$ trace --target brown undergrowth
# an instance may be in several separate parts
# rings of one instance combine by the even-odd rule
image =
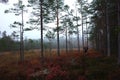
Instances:
[[[45,55],[44,59],[44,63],[41,63],[40,58],[40,52],[39,50],[29,51],[25,51],[25,58],[24,62],[20,62],[19,57],[19,53],[7,53],[0,55],[0,80],[37,80],[107,80],[105,79],[113,80],[112,78],[117,75],[118,73],[117,74],[116,69],[119,69],[119,67],[112,68],[117,64],[115,64],[115,59],[111,58],[103,57],[101,54],[94,50],[90,49],[89,49],[87,53],[83,53],[83,51],[78,52],[78,50],[75,50],[69,51],[68,55],[65,51],[66,50],[61,50],[61,55],[57,57],[56,50],[53,50],[51,55],[50,53],[49,55],[49,51],[45,51],[44,55]],[[111,73],[113,72],[116,72],[116,74],[116,75],[112,75]],[[114,64],[111,64],[111,61],[114,62]]]

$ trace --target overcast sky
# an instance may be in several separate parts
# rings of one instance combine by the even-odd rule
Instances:
[[[13,30],[14,32],[15,29],[9,27],[9,25],[13,23],[15,21],[19,21],[22,19],[19,17],[13,16],[15,15],[11,13],[9,14],[4,14],[4,11],[7,9],[11,8],[13,3],[15,3],[19,0],[9,0],[9,3],[5,4],[0,4],[0,31],[3,31],[1,32],[6,31],[7,31],[7,34],[11,34]],[[24,33],[24,37],[27,38],[39,39],[40,37],[40,31],[36,30],[34,31],[29,31]],[[74,4],[75,0],[65,0],[65,4],[66,3],[71,6],[74,7]],[[25,14],[24,18],[25,16],[25,20],[28,20],[29,15]],[[23,0],[25,1],[26,4],[27,2],[27,0]]]

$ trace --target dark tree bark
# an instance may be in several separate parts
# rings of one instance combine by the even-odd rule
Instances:
[[[43,60],[44,56],[44,52],[43,54],[44,51],[43,48],[44,50],[43,45],[43,6],[42,8],[43,4],[43,0],[39,0],[40,4],[40,17],[41,21],[40,19],[41,23],[40,21],[41,26],[40,24],[41,30],[41,57]]]
[[[20,28],[20,57],[21,61],[24,61],[24,45],[23,36],[24,30],[23,29],[24,25],[23,12],[23,7],[22,9],[22,14],[21,12],[22,20],[22,24]]]
[[[118,32],[118,64],[120,64],[120,32]],[[118,1],[118,27],[120,27],[120,21],[119,23],[120,19],[120,9],[119,11],[120,7],[120,3]]]
[[[66,27],[66,34],[65,32],[66,36],[66,53],[68,53],[68,31]]]
[[[78,26],[79,28],[78,24],[78,20],[76,21],[77,23],[77,37],[78,47],[78,51],[80,54],[80,42],[79,34],[79,30]],[[76,15],[77,17],[77,13],[76,11]]]
[[[83,25],[83,14],[81,12],[82,17],[81,18],[82,24],[81,22],[82,26],[82,45],[84,48],[84,35],[83,28],[84,30]],[[81,5],[81,7],[82,7],[82,6]]]
[[[107,56],[110,56],[110,35],[109,28],[109,24],[108,19],[109,21],[108,16],[108,9],[107,0],[105,1],[106,3],[106,22],[107,34]]]
[[[60,55],[60,47],[59,42],[60,44],[59,37],[59,18],[58,5],[58,0],[56,0],[57,2],[57,8],[56,12],[57,18],[57,53],[59,57]]]

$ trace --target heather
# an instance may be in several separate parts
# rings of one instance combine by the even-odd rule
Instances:
[[[118,80],[119,80],[120,70],[119,65],[117,65],[117,61],[116,57],[105,57],[99,53],[94,50],[90,50],[85,54],[81,51],[79,54],[76,49],[72,52],[69,52],[67,55],[63,50],[60,57],[54,54],[52,55],[48,55],[50,54],[46,53],[46,58],[45,56],[42,62],[40,58],[38,52],[33,51],[31,52],[26,52],[25,54],[25,58],[24,62],[21,62],[17,56],[18,56],[17,54],[9,53],[7,53],[3,55],[1,55],[0,62],[1,63],[0,68],[0,80],[114,80],[115,78]],[[6,61],[5,59],[6,57]],[[4,60],[4,64],[3,62]]]

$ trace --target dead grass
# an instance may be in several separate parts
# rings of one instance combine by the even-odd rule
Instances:
[[[9,65],[9,63],[16,63],[17,64],[20,60],[20,56],[19,51],[14,52],[16,51],[12,52],[5,52],[0,55],[0,68],[2,66]],[[25,60],[29,60],[37,58],[40,58],[41,53],[40,55],[40,50],[28,50],[30,51],[25,51],[24,57],[25,55],[24,59],[25,57]],[[83,52],[81,49],[80,53],[79,53],[77,49],[72,49],[74,50],[69,50],[68,54],[67,55],[66,50],[60,50],[60,55],[63,56],[68,56],[68,55],[72,57],[75,55],[73,54],[79,54],[78,56],[83,54]],[[52,57],[50,58],[57,56],[57,52],[56,49],[52,49],[51,55],[49,50],[44,51],[44,56],[47,57]],[[97,53],[97,56],[100,55],[99,53],[91,49],[89,50],[87,55],[92,56],[96,55]]]
[[[25,73],[27,74],[29,72],[30,74],[32,70],[35,70],[41,68],[42,70],[41,66],[42,68],[42,64],[39,62],[42,62],[38,59],[40,59],[40,50],[28,50],[30,51],[25,51],[25,58],[24,56],[25,60],[23,64],[22,62],[21,64],[20,59],[19,51],[9,52],[4,52],[4,53],[0,55],[0,77],[3,76],[7,77],[6,76],[16,75],[20,73],[24,75]],[[51,62],[55,64],[62,64],[63,66],[63,63],[65,67],[66,64],[67,68],[68,68],[68,63],[75,64],[73,63],[77,64],[76,61],[79,60],[77,61],[81,63],[81,57],[79,57],[83,55],[83,51],[82,48],[80,52],[79,53],[77,49],[69,50],[68,54],[67,55],[66,50],[60,50],[61,59],[60,57],[56,57],[58,56],[57,54],[57,50],[55,49],[53,49],[51,53],[51,55],[49,50],[44,51],[45,61],[45,63],[43,64],[49,65],[47,64],[48,62],[50,66]],[[91,56],[92,54],[92,58],[94,54],[96,58],[97,57],[96,54],[99,55],[99,53],[91,49],[90,49],[87,54],[87,56]],[[76,70],[76,68],[73,64],[72,67],[70,67],[69,65],[70,69],[71,69],[70,71],[74,70],[72,69],[71,68],[73,67],[74,69],[74,66]],[[66,62],[66,63],[65,65],[64,63]],[[28,72],[27,72],[25,71],[29,71]],[[15,80],[17,79],[12,79]]]

